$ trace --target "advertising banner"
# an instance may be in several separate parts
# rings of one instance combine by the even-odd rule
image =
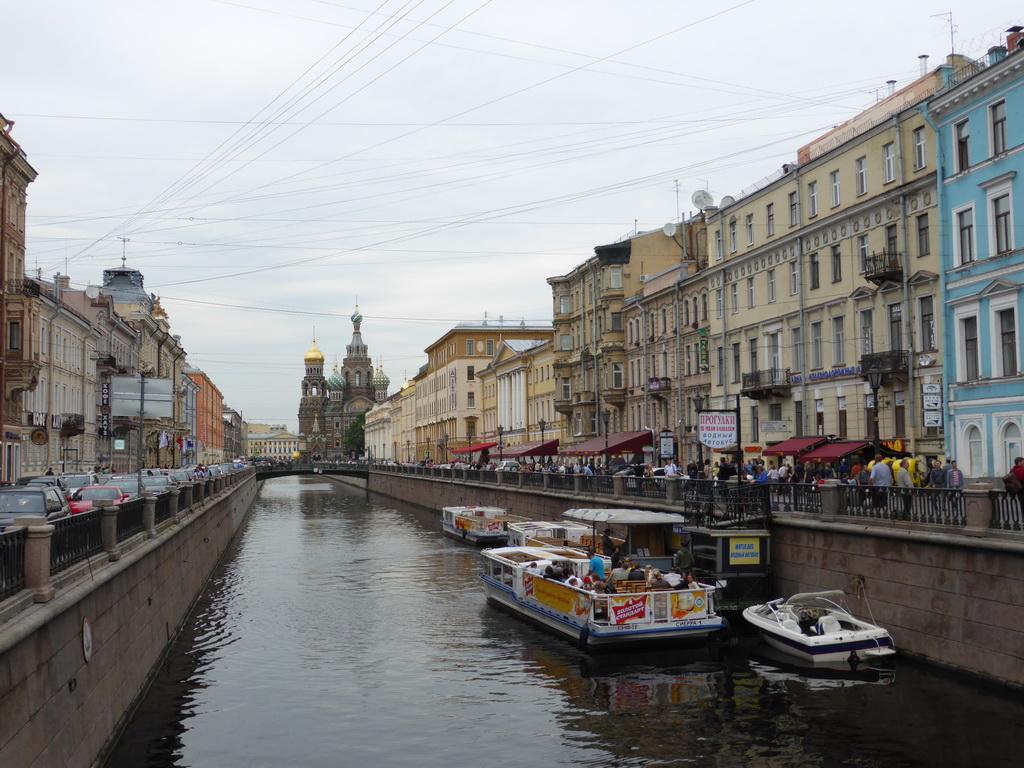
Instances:
[[[612,624],[617,625],[648,620],[650,616],[649,601],[649,595],[608,596],[610,620]]]
[[[737,443],[737,414],[733,412],[709,412],[705,411],[698,414],[698,438],[703,445],[712,449],[725,448]]]
[[[705,590],[692,590],[681,592],[673,592],[670,596],[670,615],[673,620],[694,619],[703,619],[707,617],[707,594]]]

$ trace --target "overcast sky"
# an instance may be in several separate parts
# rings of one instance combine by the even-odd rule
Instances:
[[[725,0],[721,3],[602,0],[174,0],[38,0],[9,4],[4,13],[6,73],[0,86],[0,108],[39,176],[29,189],[28,272],[69,274],[75,288],[101,282],[103,269],[119,266],[123,252],[164,306],[192,364],[210,374],[229,404],[250,421],[296,425],[303,357],[314,334],[330,365],[344,356],[356,301],[364,317],[363,338],[397,388],[425,362],[424,348],[459,321],[550,322],[552,302],[545,278],[566,273],[593,254],[592,247],[664,225],[691,211],[693,191],[732,196],[795,158],[796,147],[875,102],[891,79],[900,87],[917,78],[921,53],[936,67],[950,50],[979,57],[1024,17],[1017,2],[978,0],[951,16],[931,2],[867,0],[851,4],[796,0]]]

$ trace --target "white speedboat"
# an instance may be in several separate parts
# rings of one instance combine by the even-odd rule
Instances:
[[[508,527],[510,523],[524,521],[525,518],[508,514],[507,509],[487,506],[451,506],[442,508],[441,513],[442,530],[444,534],[477,546],[500,546],[506,543],[508,536]]]
[[[648,590],[643,582],[627,583],[621,592],[613,594],[596,593],[582,587],[574,587],[543,576],[547,567],[559,564],[582,578],[589,570],[590,559],[585,552],[569,547],[516,546],[483,550],[484,566],[481,575],[487,599],[493,604],[567,638],[588,650],[620,649],[652,644],[676,643],[695,638],[704,638],[728,627],[728,622],[714,611],[714,587],[691,590],[678,589]]]
[[[806,661],[815,663],[857,662],[894,655],[895,649],[891,636],[885,629],[853,616],[843,604],[844,593],[839,590],[797,594],[787,599],[781,598],[746,608],[742,614],[772,647]]]

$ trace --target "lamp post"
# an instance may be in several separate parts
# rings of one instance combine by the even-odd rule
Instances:
[[[543,469],[545,462],[544,441],[544,437],[546,422],[543,418],[538,419],[538,424],[541,434],[541,440],[542,460],[541,465]]]
[[[884,371],[875,363],[870,366],[866,374],[866,378],[873,394],[873,405],[874,451],[875,455],[880,453],[879,395],[878,394],[881,386],[884,375]]]
[[[406,441],[407,450],[406,455],[407,462],[410,462],[410,441],[408,438]]]
[[[505,429],[501,424],[497,428],[498,437],[499,459],[499,464],[502,459],[502,452],[503,444],[502,442]]]
[[[604,455],[604,471],[607,473],[609,469],[609,446],[608,437],[610,417],[611,415],[610,409],[607,408],[603,410],[601,415],[604,427],[605,446]]]

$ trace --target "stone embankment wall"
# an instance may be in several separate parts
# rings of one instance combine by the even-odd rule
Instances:
[[[771,526],[775,589],[780,597],[800,592],[843,588],[850,596],[849,607],[856,613],[889,629],[901,653],[1024,691],[1024,537],[990,531],[981,523],[991,511],[970,509],[968,528],[951,529],[878,520],[866,525],[864,519],[832,514],[776,514]],[[369,490],[430,509],[451,505],[495,505],[533,519],[558,520],[566,509],[577,507],[635,507],[680,512],[680,508],[640,499],[579,496],[536,489],[396,474],[370,472]]]
[[[245,476],[221,482],[210,497],[188,508],[141,542],[133,542],[113,561],[105,554],[77,569],[77,579],[62,578],[52,599],[20,611],[0,626],[0,765],[20,768],[83,767],[96,765],[123,727],[212,571],[253,506],[259,484],[250,471]]]

